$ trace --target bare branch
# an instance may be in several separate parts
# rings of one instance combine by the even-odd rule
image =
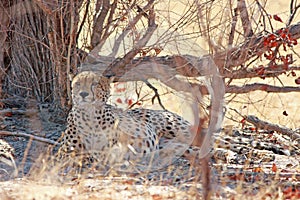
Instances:
[[[90,1],[85,2],[86,6],[85,7],[85,11],[83,15],[83,18],[79,26],[77,33],[76,40],[74,41],[78,42],[79,35],[80,35],[83,29],[84,25],[86,22],[88,16],[90,5]]]
[[[43,10],[43,12],[47,13],[49,15],[56,11],[58,8],[58,4],[54,2],[48,1],[37,0],[33,0],[33,2],[35,2],[39,7],[39,8]]]
[[[160,96],[158,93],[157,87],[156,89],[149,81],[145,80],[144,81],[148,87],[152,89],[153,90],[155,94],[152,98],[152,104],[154,104],[154,101],[156,97],[158,101],[160,106],[165,110],[166,110],[166,109],[163,105],[161,101]]]
[[[290,6],[290,15],[287,25],[288,26],[291,24],[297,12],[300,7],[300,4],[296,5],[295,4],[295,8],[293,4],[294,2],[295,1],[291,1]]]
[[[104,33],[103,33],[98,45],[97,45],[96,49],[99,51],[95,50],[96,51],[94,52],[99,52],[102,48],[105,43],[105,42],[108,38],[113,32],[117,26],[117,23],[110,28],[109,28],[113,23],[113,17],[117,8],[118,0],[115,0],[110,6],[110,10],[107,21],[106,25],[104,29]]]
[[[251,78],[259,77],[263,78],[272,77],[276,77],[289,71],[299,71],[300,69],[300,67],[296,66],[289,66],[287,70],[284,65],[275,65],[277,66],[264,67],[263,69],[263,73],[261,74],[258,72],[259,68],[255,68],[247,69],[248,68],[243,69],[239,69],[231,71],[224,71],[223,74],[224,78],[238,79]]]
[[[228,47],[231,48],[233,44],[235,32],[237,21],[237,9],[238,8],[234,9],[234,13],[232,19],[231,28],[228,41]]]
[[[236,94],[248,93],[252,91],[256,91],[259,90],[267,92],[278,93],[298,92],[300,91],[300,87],[296,87],[288,86],[281,87],[265,84],[259,83],[256,83],[252,84],[248,84],[241,86],[231,85],[226,88],[226,93],[238,93]]]
[[[105,21],[105,19],[108,13],[110,6],[110,1],[108,0],[98,0],[96,4],[96,12],[98,13],[101,8],[101,11],[98,17],[94,19],[93,30],[92,39],[91,37],[91,42],[92,48],[96,46],[99,42],[101,38],[103,31],[103,25]]]
[[[239,10],[241,18],[245,38],[248,38],[252,36],[253,34],[252,25],[251,27],[251,22],[250,22],[247,8],[245,0],[238,0],[237,9]]]
[[[167,74],[174,75],[179,74],[183,76],[192,77],[204,76],[207,75],[212,74],[210,66],[214,64],[210,57],[211,56],[196,57],[188,55],[176,55],[172,56],[152,57],[145,57],[132,60],[132,61],[123,68],[117,69],[116,77],[121,77],[127,72],[131,70],[136,67],[141,70],[142,74],[148,74],[144,76],[152,76],[149,74],[153,73],[153,66],[159,65],[165,69]],[[300,70],[300,67],[296,66],[289,66],[287,70],[285,65],[276,65],[276,66],[263,67],[264,72],[261,75],[258,71],[259,68],[249,68],[239,69],[231,71],[224,71],[222,75],[224,78],[239,79],[261,77],[261,78],[274,77],[280,75],[289,71],[295,71]],[[99,71],[102,73],[105,68],[112,62],[113,58],[105,57],[101,57],[101,60],[94,60],[95,64],[87,64],[83,65],[83,68],[87,69],[89,68],[94,71]]]
[[[130,51],[121,59],[117,60],[109,65],[103,74],[106,75],[110,76],[113,74],[114,76],[118,76],[119,74],[119,69],[122,68],[124,69],[126,65],[132,61],[133,59],[147,43],[151,37],[153,33],[156,29],[157,28],[157,24],[155,22],[155,15],[153,9],[153,7],[149,12],[148,27],[145,33],[141,39],[135,44],[131,51]]]
[[[217,53],[214,56],[214,60],[217,66],[219,66],[221,72],[224,67],[229,68],[242,65],[244,63],[252,58],[256,56],[260,56],[261,55],[269,49],[265,47],[263,43],[265,38],[263,34],[256,34],[258,35],[253,35],[253,37],[249,40],[247,40],[242,44],[237,47]],[[300,37],[300,22],[287,28],[289,33],[291,34],[291,38],[295,39],[299,39]],[[277,34],[281,30],[278,30],[274,33]]]
[[[111,57],[115,57],[118,51],[119,47],[121,43],[124,39],[125,37],[132,29],[143,16],[146,17],[150,17],[147,15],[145,16],[144,13],[148,11],[153,6],[154,0],[152,0],[148,2],[148,4],[141,9],[144,12],[139,12],[129,23],[125,28],[123,31],[115,41],[114,44],[112,51],[112,52],[109,56]]]

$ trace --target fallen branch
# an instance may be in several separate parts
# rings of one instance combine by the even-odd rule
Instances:
[[[247,115],[249,116],[244,116],[244,119],[248,122],[252,124],[258,129],[269,130],[279,132],[290,137],[290,138],[298,141],[299,144],[300,142],[300,135],[291,129],[277,125],[278,124],[273,124],[269,122],[261,120],[257,117],[252,115]]]
[[[54,141],[50,139],[44,138],[37,136],[29,134],[22,132],[17,131],[19,132],[2,131],[1,132],[0,130],[0,135],[11,136],[23,137],[30,138],[37,141],[45,143],[52,145],[58,145],[58,142]]]

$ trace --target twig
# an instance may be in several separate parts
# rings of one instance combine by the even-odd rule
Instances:
[[[100,51],[105,43],[105,42],[108,38],[114,31],[118,26],[119,23],[113,23],[115,19],[113,18],[115,13],[115,11],[117,8],[118,0],[114,0],[112,4],[110,4],[110,11],[107,20],[106,26],[104,28],[104,33],[103,33],[99,43],[96,48],[98,49],[98,53]],[[124,16],[128,13],[126,12],[122,15]],[[108,27],[113,26],[110,28]]]
[[[287,26],[289,26],[293,20],[296,14],[298,9],[300,8],[300,4],[299,4],[293,8],[293,5],[294,1],[291,1],[290,6],[290,16],[288,21]]]
[[[78,41],[79,37],[82,32],[84,25],[86,22],[88,16],[90,4],[90,1],[88,1],[84,4],[86,4],[85,9],[85,13],[84,11],[83,17],[78,29],[75,41],[78,43]]]
[[[105,75],[110,76],[114,75],[113,76],[121,77],[124,73],[124,71],[120,73],[120,68],[123,69],[127,66],[126,65],[130,63],[133,59],[147,43],[158,26],[155,22],[155,16],[153,8],[152,7],[149,11],[148,27],[145,33],[142,38],[138,41],[137,42],[131,50],[121,59],[116,59],[115,62],[112,62],[103,73]]]
[[[103,27],[105,19],[109,11],[110,7],[110,2],[109,0],[106,0],[102,1],[97,1],[95,10],[98,15],[100,8],[101,10],[101,11],[98,17],[94,19],[93,27],[93,31],[94,30],[92,34],[91,43],[92,47],[96,47],[96,44],[97,46],[99,42],[103,33]]]
[[[152,104],[154,104],[154,101],[156,97],[158,101],[160,106],[165,110],[167,109],[163,106],[163,105],[161,101],[160,96],[159,96],[157,88],[154,87],[149,81],[145,80],[144,81],[148,87],[152,89],[153,90],[155,94],[152,98]]]
[[[74,32],[75,16],[74,6],[74,2],[72,1],[70,1],[71,5],[70,6],[70,31],[69,29],[70,34],[69,39],[70,39],[69,44],[67,48],[67,62],[66,71],[68,75],[71,73],[71,53],[73,49],[74,36],[76,37]],[[67,94],[66,94],[68,99],[69,99],[68,105],[71,105],[71,98],[72,100],[71,93],[71,86],[70,81],[66,81],[65,85],[66,83]]]
[[[143,8],[140,9],[144,11],[142,12],[138,12],[138,16],[137,14],[129,23],[124,30],[118,37],[114,43],[114,45],[112,49],[112,53],[108,56],[113,57],[115,57],[119,49],[119,47],[121,43],[121,41],[123,41],[125,37],[132,29],[143,16],[146,16],[143,14],[151,8],[154,2],[153,0],[150,0],[147,5]],[[148,14],[146,17],[150,18],[149,17]]]
[[[58,145],[59,143],[50,139],[44,138],[37,136],[29,134],[22,132],[16,132],[4,131],[0,131],[0,135],[11,136],[23,137],[30,138],[37,141],[45,143],[52,145]]]
[[[296,132],[291,129],[277,125],[278,124],[273,124],[269,122],[261,120],[257,117],[252,115],[249,115],[244,117],[244,119],[248,122],[252,124],[257,128],[266,130],[270,130],[274,131],[279,132],[290,137],[290,138],[295,139],[300,143],[300,135],[296,133]]]
[[[231,28],[228,41],[228,46],[229,48],[233,45],[234,37],[236,29],[237,19],[237,8],[235,8],[234,11],[234,16],[233,14],[232,19]]]
[[[245,38],[249,38],[249,37],[253,36],[253,32],[250,20],[249,21],[249,17],[246,4],[245,0],[238,0],[237,9],[239,10],[241,19],[244,32],[244,34]]]

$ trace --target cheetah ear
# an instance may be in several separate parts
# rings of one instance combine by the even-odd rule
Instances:
[[[69,80],[72,82],[72,81],[75,76],[75,74],[70,72],[68,75]]]
[[[115,77],[115,75],[111,74],[107,74],[103,76],[106,77],[109,81],[111,83],[114,81]]]
[[[108,78],[110,83],[114,83],[113,82],[115,78],[115,76],[112,76]]]

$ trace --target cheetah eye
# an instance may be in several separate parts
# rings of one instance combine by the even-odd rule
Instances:
[[[80,86],[80,82],[75,82],[75,86]]]

